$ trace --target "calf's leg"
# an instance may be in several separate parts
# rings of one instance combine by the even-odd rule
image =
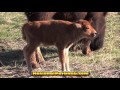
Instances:
[[[70,71],[69,66],[69,60],[68,53],[69,49],[63,48],[65,49],[58,49],[58,52],[61,64],[62,70],[63,71]]]
[[[37,57],[38,55],[39,62],[43,63],[41,64],[44,65],[45,61],[43,57],[41,52],[40,47],[37,47],[36,52]]]
[[[28,68],[28,71],[31,76],[32,72],[31,74],[32,71],[32,66],[33,60],[32,62],[33,58],[34,52],[36,48],[36,45],[31,44],[27,44],[24,48],[23,50],[24,56],[25,57]]]
[[[69,66],[69,48],[66,48],[65,51],[65,59],[66,59],[65,63],[66,71],[70,71]]]
[[[32,56],[31,57],[32,68],[39,68],[39,65],[36,60],[36,52],[33,52]]]

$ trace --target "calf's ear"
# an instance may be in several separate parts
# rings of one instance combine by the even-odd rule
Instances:
[[[87,21],[90,23],[94,22],[93,21],[93,19],[91,18]]]
[[[82,25],[77,23],[74,23],[75,27],[78,28],[82,28]]]

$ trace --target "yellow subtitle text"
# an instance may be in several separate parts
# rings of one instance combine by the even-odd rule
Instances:
[[[89,76],[90,74],[90,72],[32,72],[32,76],[64,76],[62,75],[67,76]]]

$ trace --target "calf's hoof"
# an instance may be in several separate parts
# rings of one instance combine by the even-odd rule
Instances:
[[[33,69],[38,68],[41,66],[37,63],[32,63],[32,68],[35,68]]]

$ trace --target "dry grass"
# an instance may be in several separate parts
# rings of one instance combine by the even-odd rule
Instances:
[[[110,12],[106,19],[107,19],[107,27],[106,31],[104,47],[101,49],[92,53],[91,56],[86,56],[82,55],[81,51],[75,52],[70,52],[70,67],[71,71],[79,71],[90,72],[90,76],[84,77],[81,78],[120,78],[120,15],[117,14],[117,12]],[[27,78],[28,76],[27,68],[24,61],[22,50],[26,43],[22,40],[21,29],[21,27],[26,20],[26,19],[23,13],[13,12],[1,12],[0,15],[0,78],[8,78],[23,77]],[[57,53],[57,49],[55,47],[51,46],[52,47],[42,47],[42,51],[46,61],[46,65],[42,66],[42,71],[61,71],[61,67]],[[52,76],[42,76],[42,78],[50,78],[54,76]],[[63,78],[60,76],[55,76],[55,78]],[[73,77],[68,77],[71,78],[75,78]]]

